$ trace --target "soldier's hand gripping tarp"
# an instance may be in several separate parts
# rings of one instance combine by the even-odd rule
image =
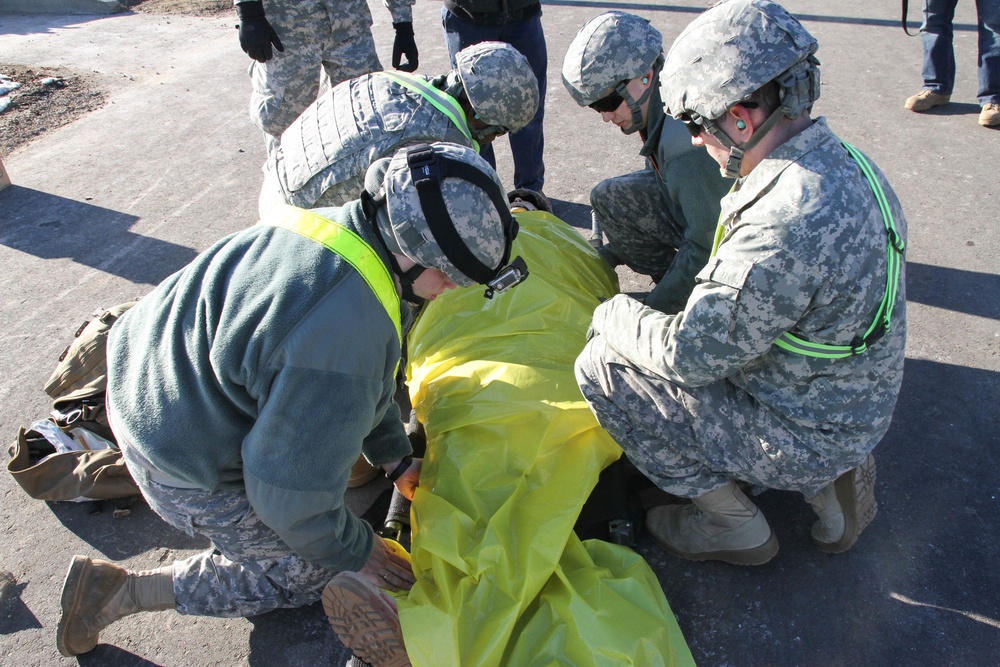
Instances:
[[[517,213],[521,229],[511,254],[524,256],[531,274],[524,283],[488,301],[479,287],[451,291],[428,304],[410,334],[408,375],[411,398],[427,434],[427,452],[413,506],[412,563],[418,582],[398,603],[405,644],[415,666],[470,665],[677,665],[694,663],[657,580],[644,560],[628,548],[597,541],[581,542],[573,532],[574,523],[601,470],[619,457],[622,451],[598,425],[579,390],[572,370],[597,303],[617,292],[617,277],[574,229],[545,212]]]

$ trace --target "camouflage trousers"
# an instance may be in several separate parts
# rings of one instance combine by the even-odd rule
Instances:
[[[659,178],[652,169],[642,170],[607,179],[598,183],[591,191],[591,206],[598,216],[609,243],[619,257],[633,270],[658,280],[668,269],[683,238],[683,231],[669,214],[670,205],[662,189]]]
[[[313,565],[296,555],[255,513],[243,488],[211,492],[193,488],[158,471],[133,447],[121,442],[126,464],[150,507],[170,525],[192,536],[202,535],[210,540],[215,548],[173,563],[172,572],[177,611],[184,614],[223,617],[242,617],[258,615],[275,609],[309,605],[319,600],[323,589],[336,572]]]
[[[275,51],[272,59],[264,63],[252,61],[249,72],[253,88],[249,107],[252,120],[266,135],[269,154],[273,151],[281,134],[323,91],[347,79],[382,69],[371,31],[372,19],[370,10],[365,0],[273,0],[264,2],[267,18],[278,35],[285,49],[283,53]]]
[[[736,479],[767,488],[802,492],[809,499],[841,474],[857,466],[868,455],[845,450],[842,457],[820,454],[807,447],[808,433],[803,429],[793,430],[749,395],[725,379],[701,387],[685,388],[643,371],[606,344],[604,337],[597,336],[590,340],[576,361],[575,372],[583,394],[601,424],[624,450],[630,461],[661,489],[678,496],[694,498]]]

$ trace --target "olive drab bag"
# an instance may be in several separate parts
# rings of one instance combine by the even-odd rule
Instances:
[[[45,391],[53,400],[51,417],[28,428],[20,428],[16,439],[9,449],[8,470],[21,487],[33,498],[50,501],[75,500],[103,500],[138,495],[139,491],[127,469],[108,422],[105,407],[107,379],[107,337],[114,322],[136,302],[132,301],[106,309],[100,309],[78,328],[71,343],[60,356],[57,366],[45,386]],[[69,437],[60,437],[52,425]],[[67,441],[73,449],[58,446]]]

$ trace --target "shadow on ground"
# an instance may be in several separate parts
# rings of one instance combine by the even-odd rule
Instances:
[[[0,208],[3,212],[3,225],[0,229],[0,244],[42,259],[68,258],[82,265],[116,275],[135,284],[155,285],[194,258],[197,253],[191,248],[135,234],[129,230],[138,220],[137,216],[66,198],[54,194],[13,185],[0,193]]]
[[[204,538],[193,538],[167,524],[149,508],[143,499],[137,497],[128,502],[129,514],[122,518],[114,518],[114,508],[127,504],[120,500],[78,503],[66,502],[48,503],[52,513],[63,526],[102,554],[104,558],[114,561],[125,560],[152,550],[188,550],[208,548],[209,542]]]
[[[983,656],[1000,654],[1000,577],[992,544],[997,531],[1000,502],[996,488],[974,483],[982,470],[996,470],[1000,464],[1000,411],[983,412],[982,406],[1000,403],[1000,373],[911,358],[906,363],[904,381],[892,426],[876,451],[878,516],[850,551],[836,555],[822,554],[811,545],[808,532],[815,517],[799,493],[768,491],[754,498],[780,540],[780,553],[768,564],[755,568],[685,561],[668,556],[644,535],[638,547],[657,573],[698,664],[816,664],[839,665],[876,664],[982,664]]]

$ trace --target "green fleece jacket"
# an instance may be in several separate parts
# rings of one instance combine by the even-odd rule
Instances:
[[[654,91],[649,107],[648,129],[640,154],[647,159],[647,166],[655,171],[669,208],[669,219],[676,221],[681,228],[682,239],[671,265],[646,299],[646,305],[665,313],[672,314],[684,310],[688,298],[695,286],[695,277],[708,261],[720,212],[720,203],[733,184],[733,180],[722,177],[717,164],[704,148],[691,144],[691,135],[681,122],[665,115],[658,86]]]
[[[350,469],[362,451],[374,465],[396,460],[411,452],[394,399],[394,370],[400,355],[400,344],[391,320],[363,278],[348,263],[319,244],[292,231],[259,224],[221,240],[146,296],[113,326],[109,340],[109,395],[126,438],[159,470],[207,490],[244,487],[253,509],[297,554],[315,564],[335,570],[360,570],[374,545],[372,529],[343,505]],[[341,208],[316,211],[359,234],[388,265],[389,260],[356,201]]]

